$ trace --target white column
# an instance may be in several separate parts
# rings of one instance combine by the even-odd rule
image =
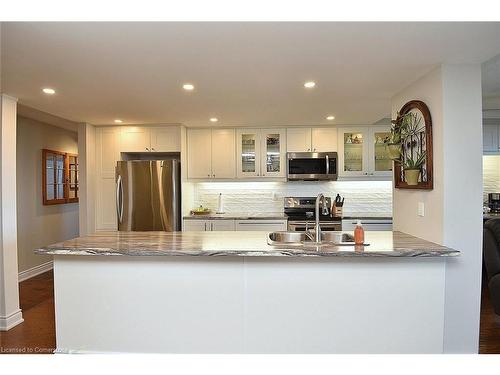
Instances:
[[[482,164],[482,106],[481,69],[479,64],[473,65],[444,65],[442,69],[443,79],[443,138],[442,145],[444,158],[443,243],[447,246],[461,250],[463,255],[454,262],[448,262],[446,266],[444,348],[447,353],[478,353],[481,288],[483,223],[482,218],[483,195]]]
[[[435,69],[400,92],[392,100],[392,112],[394,117],[403,104],[412,99],[423,100],[429,107],[433,123],[434,189],[430,191],[393,189],[394,229],[451,247],[462,252],[460,257],[447,260],[445,286],[444,353],[477,353],[479,340],[480,294],[482,247],[482,144],[481,101],[481,72],[479,64],[469,65],[447,65]],[[418,216],[418,202],[425,204],[425,217]]]
[[[19,304],[18,275],[17,250],[17,216],[16,193],[16,131],[17,99],[1,94],[0,109],[1,113],[0,122],[1,131],[0,140],[0,261],[0,330],[7,330],[23,322],[22,313]]]
[[[79,178],[79,234],[82,236],[95,231],[95,172],[96,168],[95,161],[95,127],[87,123],[81,123],[78,127]]]

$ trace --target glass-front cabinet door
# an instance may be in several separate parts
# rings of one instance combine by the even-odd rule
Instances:
[[[285,169],[286,165],[285,159],[286,131],[285,129],[261,129],[261,148],[262,152],[261,167],[261,176],[268,177],[285,177],[286,173]]]
[[[237,177],[258,177],[260,174],[260,129],[238,129],[237,134],[237,158],[238,156],[237,165]]]
[[[370,156],[372,159],[372,165],[370,171],[371,175],[388,176],[392,176],[393,163],[389,156],[387,149],[386,142],[390,136],[390,132],[389,127],[385,128],[380,127],[376,127],[371,129],[371,141],[373,145],[373,152],[370,152]]]
[[[368,139],[369,137],[369,133],[366,128],[338,128],[339,158],[339,176],[363,176],[368,174],[369,166],[368,156],[369,146]]]

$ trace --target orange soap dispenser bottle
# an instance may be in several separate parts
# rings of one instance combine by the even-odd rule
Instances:
[[[363,245],[364,243],[364,230],[360,220],[358,220],[356,226],[354,230],[354,239],[355,245]]]

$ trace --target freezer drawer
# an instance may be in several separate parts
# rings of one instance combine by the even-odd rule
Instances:
[[[392,231],[392,219],[360,219],[363,226],[364,230],[371,231]],[[357,219],[343,219],[342,222],[342,231],[353,231],[357,223]]]

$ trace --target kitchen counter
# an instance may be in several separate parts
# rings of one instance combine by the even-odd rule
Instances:
[[[267,245],[267,232],[114,232],[101,232],[47,246],[36,250],[38,254],[64,255],[129,256],[223,256],[266,257],[286,256],[291,257],[446,257],[460,255],[458,251],[417,238],[401,232],[374,232],[369,231],[365,232],[365,242],[370,245],[361,247],[349,246],[336,246],[324,244],[319,246],[311,245]]]
[[[221,214],[213,213],[205,215],[194,215],[184,216],[183,219],[206,220],[212,220],[216,219],[223,220],[269,220],[284,220],[288,217],[282,212],[277,212],[275,213],[225,213]]]
[[[445,266],[456,261],[459,252],[398,232],[366,232],[366,241],[371,245],[358,248],[351,246],[324,246],[318,247],[288,246],[280,247],[267,245],[265,232],[113,232],[98,233],[37,249],[38,254],[54,254],[54,280],[57,352],[68,353],[289,353],[443,353]]]

